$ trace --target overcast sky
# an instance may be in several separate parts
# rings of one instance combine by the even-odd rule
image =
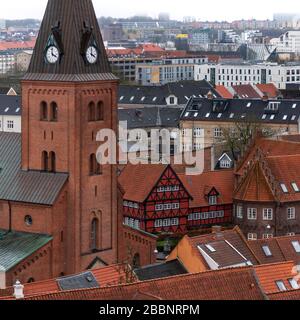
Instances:
[[[97,15],[98,16],[129,17],[138,14],[146,14],[155,17],[161,12],[169,12],[172,18],[181,19],[185,16],[194,16],[203,20],[224,20],[231,21],[237,19],[247,19],[251,18],[262,19],[272,19],[273,13],[282,12],[300,12],[300,0],[215,0],[211,1],[203,0],[152,0],[148,1],[144,0],[93,0]],[[47,0],[1,0],[0,18],[12,19],[31,18],[36,18],[41,19],[46,6]]]

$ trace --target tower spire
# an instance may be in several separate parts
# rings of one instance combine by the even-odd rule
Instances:
[[[63,81],[85,81],[108,80],[114,80],[117,78],[112,74],[93,5],[92,0],[48,0],[46,11],[40,29],[32,59],[27,73],[24,79],[27,80]]]

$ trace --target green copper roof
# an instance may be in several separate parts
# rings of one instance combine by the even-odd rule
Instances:
[[[51,236],[46,235],[26,233],[16,232],[8,232],[0,229],[0,271],[8,271],[30,256],[35,252],[44,246],[48,243],[53,239]]]

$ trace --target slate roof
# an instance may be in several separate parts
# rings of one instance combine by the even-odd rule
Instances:
[[[68,178],[68,174],[56,173],[47,173],[36,171],[21,171],[21,135],[17,133],[10,133],[0,132],[0,199],[3,200],[30,203],[45,205],[53,205],[66,182]]]
[[[134,270],[134,272],[137,277],[140,281],[143,281],[157,279],[171,277],[171,276],[187,274],[188,272],[178,259],[161,264],[157,264],[144,267]]]
[[[26,80],[67,81],[75,81],[113,80],[118,79],[112,74],[104,46],[98,23],[91,0],[49,0],[36,43],[34,51],[28,71],[24,78]],[[44,52],[53,26],[56,26],[59,21],[64,54],[60,62],[52,65],[45,63],[44,56]],[[99,50],[99,56],[98,61],[94,64],[86,64],[81,54],[81,40],[85,22],[89,27],[93,28],[93,36]]]
[[[8,87],[0,87],[0,95],[7,95],[7,94],[10,90],[12,88]]]
[[[181,115],[183,108],[158,107],[146,107],[148,108],[128,109],[119,109],[118,111],[119,117],[119,121],[127,121],[128,129],[147,128],[157,127],[174,128],[178,128],[179,126],[180,115]]]
[[[53,237],[46,235],[34,234],[28,233],[14,232],[6,233],[8,232],[0,229],[0,269],[6,272],[8,271],[38,250],[43,247],[51,241]]]
[[[221,97],[211,84],[204,80],[202,81],[183,81],[171,83],[165,84],[167,85],[149,86],[121,85],[119,88],[119,104],[140,105],[167,105],[166,98],[172,95],[176,96],[178,99],[178,105],[185,105],[192,96],[201,97],[205,97],[210,91],[217,97]]]
[[[191,98],[187,104],[181,116],[181,121],[208,121],[216,123],[221,122],[253,121],[261,123],[272,123],[288,125],[289,124],[293,124],[297,125],[300,114],[300,100],[274,100],[264,101],[261,99],[217,99],[195,98]],[[269,104],[269,102],[280,102],[278,112],[265,111]]]
[[[9,96],[4,94],[0,94],[0,115],[17,116],[21,116],[21,96]]]

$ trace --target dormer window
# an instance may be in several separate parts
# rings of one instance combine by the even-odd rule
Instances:
[[[215,196],[209,196],[209,204],[212,205],[216,205],[217,203],[217,196],[213,195]]]
[[[280,102],[269,102],[267,107],[266,110],[273,112],[277,112],[279,109]]]
[[[170,105],[174,105],[175,103],[175,98],[174,97],[170,97],[169,101]]]

